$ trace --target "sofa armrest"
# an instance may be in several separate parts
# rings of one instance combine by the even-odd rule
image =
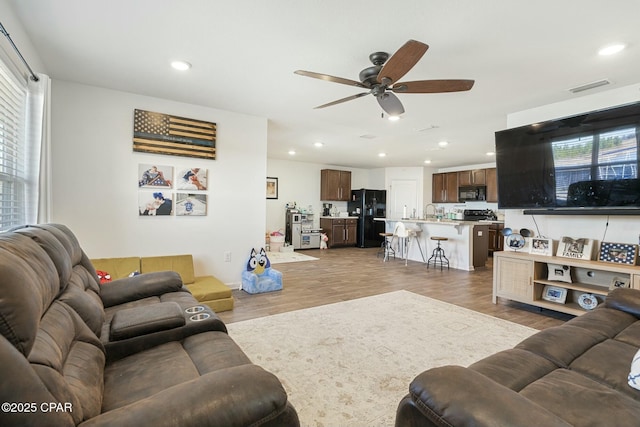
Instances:
[[[604,306],[610,308],[626,312],[640,318],[640,290],[629,288],[616,288],[607,295]]]
[[[181,278],[179,274],[171,271],[148,273],[120,279],[105,283],[100,288],[100,294],[104,307],[108,307],[153,296],[159,296],[166,293],[181,291],[189,292],[183,286]]]
[[[294,421],[289,425],[296,426],[300,425],[297,417],[290,417],[290,407],[287,403],[287,395],[280,382],[275,376],[256,365],[247,364],[208,373],[196,379],[174,386],[147,398],[105,413],[79,424],[82,427],[147,425],[157,427],[192,427],[225,427],[258,425],[278,417],[281,413],[288,416],[284,418]]]
[[[454,426],[471,425],[479,427],[530,426],[535,419],[535,425],[546,426],[570,427],[568,423],[547,410],[514,391],[495,382],[476,371],[458,366],[444,366],[426,371],[417,376],[410,385],[410,395],[401,402],[397,410],[396,426],[438,426],[447,425]],[[418,413],[427,420],[415,420]],[[411,410],[407,410],[407,405],[415,407]]]

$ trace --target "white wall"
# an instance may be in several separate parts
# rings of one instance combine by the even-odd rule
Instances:
[[[190,253],[194,256],[196,275],[212,274],[235,288],[240,283],[242,270],[251,248],[263,246],[265,229],[265,191],[267,124],[266,118],[248,116],[204,107],[55,80],[52,84],[53,221],[68,225],[75,233],[89,258],[135,256],[151,256]],[[178,169],[197,166],[208,169],[208,215],[200,217],[142,217],[138,215],[138,165],[142,163],[171,165]],[[217,123],[217,160],[210,160],[132,152],[133,112],[136,108]],[[224,254],[231,251],[231,262],[224,262]]]
[[[322,202],[320,198],[320,170],[325,169],[348,170],[352,172],[352,180],[351,185],[352,189],[368,188],[375,189],[384,189],[384,169],[363,169],[339,167],[323,164],[310,163],[273,159],[267,159],[267,176],[278,178],[278,200],[270,199],[266,201],[266,232],[281,230],[284,231],[285,225],[285,204],[295,202],[300,209],[307,209],[310,204],[315,214],[314,218],[315,226],[319,228],[319,219],[322,213]],[[347,212],[347,202],[336,202],[331,202],[340,211]]]
[[[521,210],[505,210],[505,225],[515,229],[528,228],[536,231],[535,222],[537,222],[540,234],[557,240],[563,236],[591,238],[599,242],[604,241],[638,244],[640,236],[640,216],[613,216],[609,217],[602,215],[595,216],[585,215],[558,216],[544,215],[523,215]],[[640,102],[640,83],[620,88],[584,96],[568,101],[561,102],[511,114],[507,118],[507,123],[509,128],[520,126],[551,119],[575,115],[594,110],[602,109],[633,102]]]

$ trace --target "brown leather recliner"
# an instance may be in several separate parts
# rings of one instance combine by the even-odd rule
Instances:
[[[99,287],[88,259],[73,239],[67,242],[70,232],[65,226],[34,226],[18,232],[0,233],[0,399],[5,405],[0,415],[0,426],[121,426],[125,425],[158,426],[239,426],[249,425],[298,426],[299,421],[279,380],[272,374],[253,364],[227,334],[213,322],[203,331],[183,326],[167,327],[179,318],[173,309],[193,304],[187,292],[170,278],[140,279],[136,291],[125,297],[129,290],[116,286],[112,292]],[[110,357],[105,348],[122,339],[130,341],[134,349],[112,347],[115,354]],[[145,322],[164,324],[160,331]],[[117,308],[108,313],[100,307],[108,306]],[[167,288],[157,285],[165,279]],[[109,338],[101,337],[105,330],[109,332]]]

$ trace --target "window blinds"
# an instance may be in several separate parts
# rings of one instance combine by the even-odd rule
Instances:
[[[26,100],[27,94],[26,83],[18,81],[2,62],[0,62],[0,231],[6,230],[14,226],[25,223],[26,205],[26,191],[27,187],[26,176],[25,118]]]

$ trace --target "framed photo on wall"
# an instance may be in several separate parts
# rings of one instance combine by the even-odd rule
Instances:
[[[276,177],[267,177],[266,180],[266,198],[269,199],[278,199],[278,178]]]
[[[606,242],[601,242],[600,251],[598,260],[600,261],[625,264],[632,265],[636,265],[637,251],[637,245],[633,244]]]

